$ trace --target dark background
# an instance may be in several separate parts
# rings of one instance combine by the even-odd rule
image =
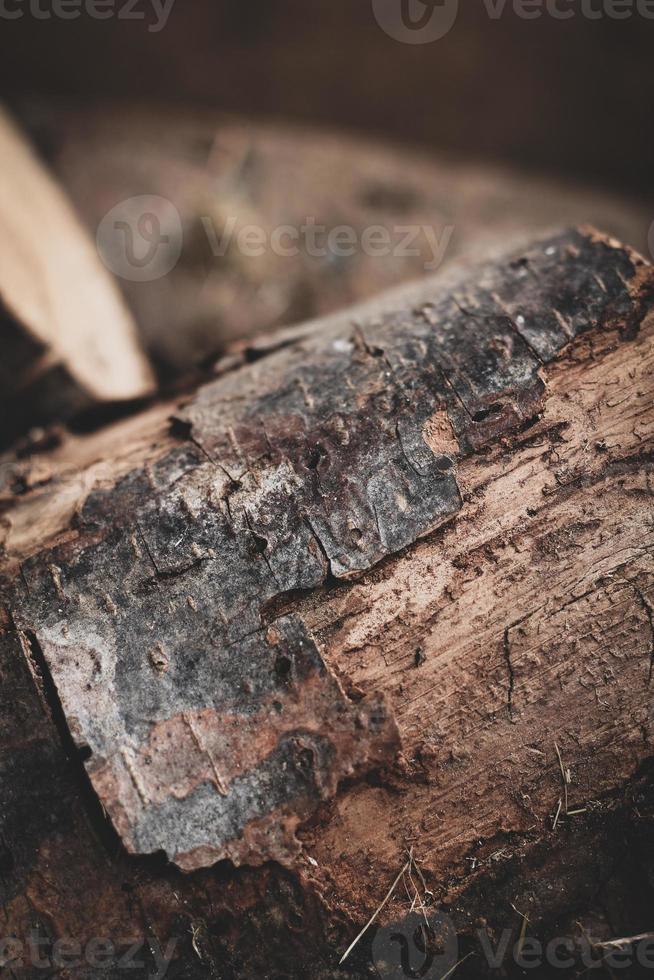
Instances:
[[[538,20],[521,20],[508,4],[500,20],[490,19],[481,0],[461,0],[458,21],[446,38],[424,45],[406,45],[388,37],[375,21],[370,0],[177,0],[167,25],[160,33],[148,32],[147,21],[93,20],[83,13],[76,21],[38,21],[26,11],[21,20],[0,20],[0,71],[3,93],[10,102],[30,96],[81,100],[122,99],[208,105],[223,110],[261,117],[311,121],[402,140],[458,156],[513,162],[529,170],[575,177],[638,194],[649,191],[653,160],[654,60],[654,22],[635,14],[626,20],[573,18],[562,22],[545,15]],[[140,0],[138,10],[146,10],[146,0]],[[6,0],[8,9],[18,0]]]

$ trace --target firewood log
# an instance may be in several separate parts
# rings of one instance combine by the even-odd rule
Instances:
[[[468,161],[452,161],[402,146],[307,126],[267,125],[217,113],[119,105],[69,109],[31,103],[23,118],[94,238],[107,213],[119,205],[135,227],[144,195],[173,205],[180,218],[183,239],[178,261],[165,277],[142,281],[118,273],[118,280],[138,324],[144,343],[165,379],[191,371],[240,339],[343,309],[402,283],[425,278],[456,260],[516,236],[536,237],[556,226],[590,222],[640,250],[646,249],[648,203],[558,178],[530,175],[516,169]],[[265,244],[261,254],[247,254],[238,243],[249,227],[257,229]],[[329,249],[328,235],[347,227],[355,245]],[[148,243],[135,232],[136,245],[144,252]],[[310,222],[316,230],[312,249]]]
[[[496,976],[478,941],[481,932],[495,949],[505,927],[518,945],[528,937],[592,936],[595,952],[614,939],[648,932],[652,893],[652,786],[654,335],[653,269],[637,254],[589,228],[554,234],[506,257],[426,285],[394,311],[332,324],[222,375],[185,400],[163,405],[99,434],[73,438],[48,456],[4,461],[0,877],[5,933],[26,944],[30,929],[44,935],[44,958],[57,940],[72,936],[86,958],[91,938],[142,943],[151,968],[170,941],[177,976],[222,978],[400,976],[392,941],[418,912],[448,916],[456,934],[458,977]]]

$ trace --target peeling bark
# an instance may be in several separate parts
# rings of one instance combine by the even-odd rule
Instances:
[[[173,927],[176,889],[202,908],[204,888],[211,892],[211,921],[234,915],[219,935],[243,936],[243,916],[254,915],[256,942],[272,944],[278,968],[298,977],[335,975],[338,947],[368,919],[413,846],[432,892],[466,930],[480,917],[499,926],[511,900],[545,928],[575,915],[592,927],[640,929],[636,905],[648,891],[625,866],[603,874],[592,862],[618,848],[614,827],[638,840],[638,854],[649,853],[643,821],[650,811],[652,607],[654,589],[652,487],[654,361],[651,269],[639,257],[591,230],[556,235],[434,291],[431,298],[367,321],[341,322],[220,377],[188,401],[63,448],[40,485],[12,497],[23,470],[8,466],[5,519],[6,586],[5,663],[19,671],[21,647],[53,714],[64,720],[73,767],[82,767],[126,850],[144,856],[161,850],[181,868],[198,870],[222,858],[264,867],[236,872],[223,865],[180,879],[175,870],[138,865],[139,896],[158,896],[148,913],[160,937]],[[256,976],[258,954],[227,943],[206,954],[221,976]],[[267,910],[296,908],[312,939],[310,951],[285,927],[262,925],[265,887],[278,889]],[[633,888],[619,915],[601,913],[598,876]],[[8,881],[19,897],[44,858],[27,857]],[[133,865],[115,850],[107,883]],[[563,800],[559,751],[573,777]],[[14,809],[21,805],[22,781],[9,777]],[[77,858],[84,864],[99,847],[84,839]],[[367,936],[351,966],[365,971]],[[386,909],[386,921],[403,914],[398,900]],[[94,470],[100,456],[114,461],[100,473]]]

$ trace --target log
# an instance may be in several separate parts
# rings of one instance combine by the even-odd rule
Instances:
[[[6,113],[0,109],[0,152],[3,162],[3,181],[0,196],[0,379],[0,444],[6,444],[32,426],[68,419],[82,410],[108,403],[140,399],[150,393],[154,379],[137,340],[134,324],[113,282],[107,274],[65,196],[39,162]]]
[[[180,259],[164,278],[146,282],[118,279],[148,350],[164,379],[191,371],[238,340],[341,310],[400,284],[426,276],[477,249],[484,253],[495,243],[516,236],[537,236],[556,226],[589,221],[640,250],[646,249],[648,202],[569,181],[527,174],[516,169],[432,156],[402,146],[309,127],[256,123],[214,112],[122,104],[65,108],[31,102],[21,116],[94,238],[105,214],[121,202],[132,199],[137,213],[144,193],[173,203],[180,216],[184,239]],[[309,254],[306,237],[299,239],[296,252],[288,233],[281,236],[281,250],[271,246],[275,230],[289,226],[298,231],[311,220],[326,230],[316,235],[318,254]],[[357,244],[349,255],[325,250],[329,231],[348,225]],[[238,246],[238,237],[249,225],[259,228],[267,243],[263,255],[248,255]],[[384,229],[391,247],[364,247],[366,229]]]
[[[395,939],[415,933],[414,909],[449,917],[461,978],[494,975],[482,939],[496,947],[506,928],[519,955],[526,935],[591,941],[595,956],[609,955],[612,940],[648,933],[652,886],[652,676],[654,667],[652,473],[654,428],[654,274],[643,258],[613,240],[586,228],[561,232],[446,282],[435,280],[393,312],[333,324],[225,373],[196,394],[29,460],[4,460],[3,566],[0,880],[7,933],[25,944],[30,929],[43,934],[44,957],[66,936],[86,951],[92,937],[141,944],[152,968],[168,949],[183,977],[401,976]],[[380,913],[339,967],[339,960],[377,909]],[[522,975],[512,959],[505,975]]]
[[[252,16],[208,0],[199,0],[191,7],[174,6],[167,21],[146,10],[141,24],[125,24],[119,16],[104,21],[102,46],[94,44],[96,24],[80,15],[76,23],[25,17],[13,20],[11,37],[0,70],[5,92],[16,98],[47,92],[56,99],[75,97],[91,104],[119,98],[127,107],[142,99],[168,106],[212,106],[242,116],[325,124],[342,131],[373,133],[409,145],[420,145],[456,156],[509,162],[521,169],[576,174],[584,186],[590,181],[651,195],[651,161],[642,137],[651,124],[648,108],[654,95],[651,73],[651,22],[647,2],[606,5],[590,0],[562,27],[557,15],[530,16],[535,8],[506,7],[459,3],[455,27],[435,44],[401,44],[393,28],[390,35],[380,25],[392,11],[389,0],[360,5],[343,0],[314,0],[312,19],[306,18],[304,0],[284,0]],[[598,44],[588,44],[588,19],[602,12],[610,20],[619,12],[619,30],[600,26]],[[552,51],[559,56],[556,73],[550,72]],[[606,108],[611,107],[611,136],[607,137]],[[650,203],[643,225],[647,225],[654,214]],[[415,19],[420,22],[422,8],[415,4]]]

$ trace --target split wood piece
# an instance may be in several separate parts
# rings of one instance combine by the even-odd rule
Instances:
[[[97,404],[142,398],[152,390],[151,371],[138,345],[134,325],[118,291],[60,189],[42,167],[6,113],[0,109],[0,153],[4,175],[0,187],[0,375],[0,440],[5,443],[34,425],[52,422]]]

